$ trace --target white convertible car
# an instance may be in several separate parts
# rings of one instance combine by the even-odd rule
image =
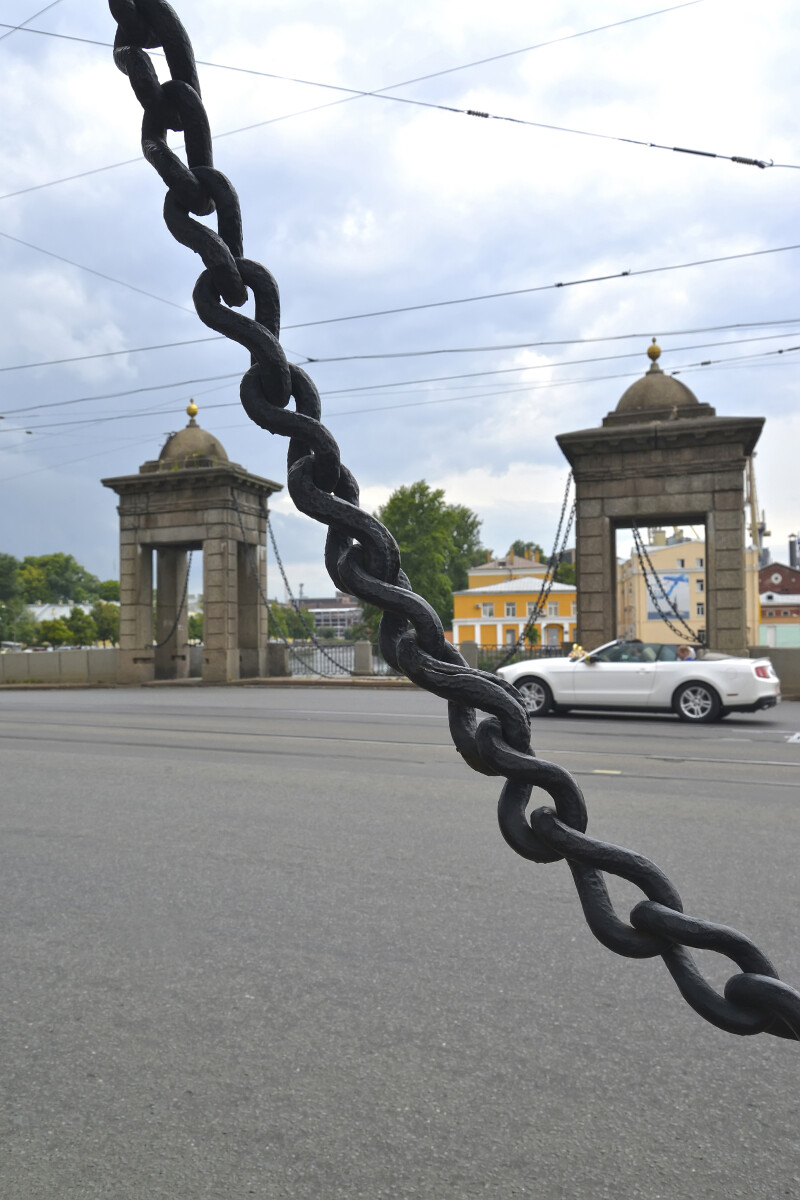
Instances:
[[[541,717],[551,711],[564,712],[572,708],[593,709],[646,709],[652,711],[671,711],[686,722],[710,722],[734,712],[751,712],[775,706],[781,699],[780,682],[768,658],[752,659],[699,650],[695,661],[678,660],[675,645],[617,640],[574,659],[563,657],[528,660],[498,669],[498,674],[519,689],[530,716]]]

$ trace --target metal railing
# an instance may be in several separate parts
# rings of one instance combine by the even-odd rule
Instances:
[[[292,677],[323,676],[336,678],[349,676],[353,673],[355,656],[354,646],[352,642],[338,643],[334,642],[326,643],[324,649],[310,642],[295,641],[291,642],[291,652],[288,657]]]

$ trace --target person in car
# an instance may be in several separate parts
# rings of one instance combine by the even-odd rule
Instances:
[[[679,661],[692,661],[696,659],[696,655],[693,648],[685,644],[682,644],[677,647],[676,656]]]

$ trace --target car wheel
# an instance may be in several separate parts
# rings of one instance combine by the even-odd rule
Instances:
[[[553,702],[552,692],[545,682],[535,677],[525,677],[515,682],[515,686],[520,691],[525,709],[531,717],[541,717],[546,715],[551,709]]]
[[[681,720],[695,723],[710,722],[719,718],[721,713],[721,705],[718,695],[711,686],[700,682],[694,681],[683,685],[675,694],[673,701],[673,709]]]

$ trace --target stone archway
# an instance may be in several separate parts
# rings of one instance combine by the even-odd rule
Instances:
[[[204,574],[203,637],[203,680],[212,683],[267,674],[267,612],[261,596],[266,596],[266,529],[267,499],[283,485],[253,475],[231,461],[217,439],[195,423],[197,409],[193,402],[188,406],[189,424],[167,440],[157,460],[145,462],[137,474],[101,480],[120,496],[120,603],[119,682],[136,683],[188,677],[187,614],[184,599],[189,551],[202,549]],[[156,625],[158,646],[153,642],[153,558],[156,562]]]
[[[762,417],[717,417],[713,407],[699,402],[689,388],[657,366],[661,351],[654,341],[647,351],[652,363],[646,375],[626,390],[615,409],[604,418],[601,427],[558,435],[557,441],[572,468],[576,487],[576,559],[579,606],[577,639],[588,650],[614,638],[617,630],[616,530],[631,525],[704,524],[706,528],[706,641],[713,650],[746,655],[744,471],[765,423]]]

